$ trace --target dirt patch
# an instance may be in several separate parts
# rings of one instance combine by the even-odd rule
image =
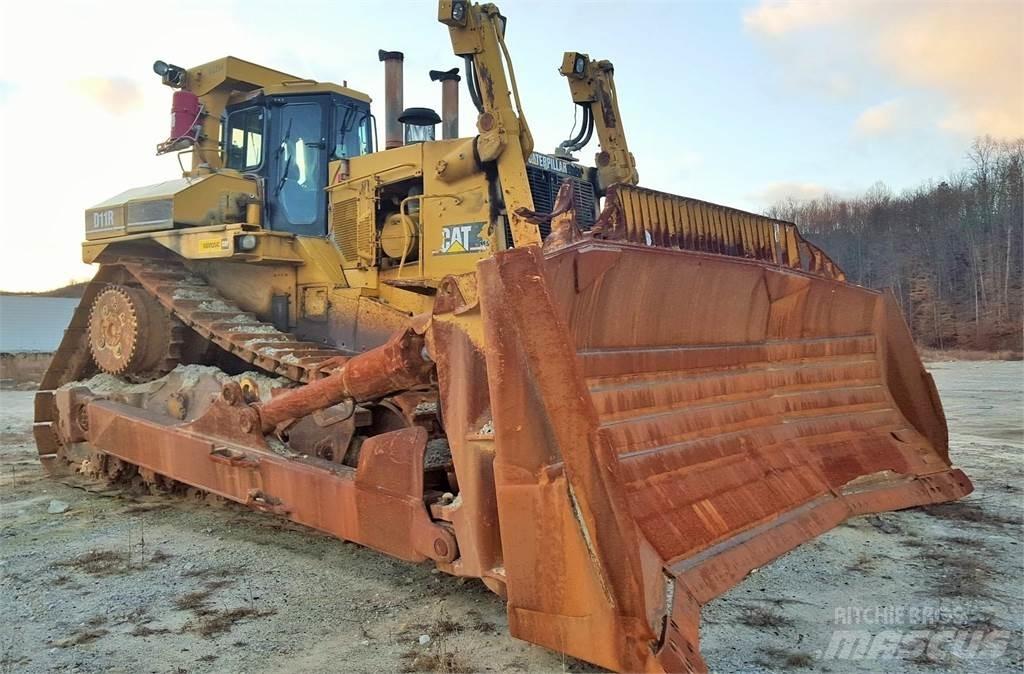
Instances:
[[[973,550],[964,550],[960,551],[946,547],[933,547],[922,554],[923,558],[933,561],[943,570],[934,585],[935,592],[940,597],[968,597],[972,598],[989,597],[988,583],[993,576],[993,569]]]
[[[989,512],[975,501],[962,500],[953,502],[921,507],[922,512],[934,517],[954,522],[968,522],[983,525],[997,526],[1004,525],[1019,526],[1023,523],[1021,517],[999,512]]]

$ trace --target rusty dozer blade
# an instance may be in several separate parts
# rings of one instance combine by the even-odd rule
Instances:
[[[535,247],[506,251],[480,264],[479,279],[496,447],[495,474],[499,514],[502,536],[511,634],[619,671],[704,671],[698,637],[701,606],[741,581],[750,571],[852,516],[955,499],[972,491],[968,478],[949,464],[945,419],[931,378],[923,368],[893,297],[843,282],[841,273],[826,257],[800,267],[797,247],[813,255],[811,244],[794,239],[789,260],[777,227],[762,255],[728,255],[686,250],[687,240],[657,234],[670,229],[663,211],[653,224],[627,218],[609,222],[607,207],[595,234],[582,235],[558,221],[545,254]],[[737,227],[737,244],[757,240],[752,221],[749,232]],[[710,230],[704,242],[730,238]],[[611,194],[617,209],[627,200]]]

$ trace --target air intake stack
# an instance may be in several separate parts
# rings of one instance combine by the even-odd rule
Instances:
[[[403,146],[403,130],[399,117],[404,109],[403,84],[403,70],[404,54],[399,51],[392,51],[378,50],[379,60],[385,64],[385,150]]]
[[[459,83],[461,79],[458,67],[447,71],[430,70],[429,75],[432,81],[440,81],[442,88],[442,137],[446,140],[459,138]]]

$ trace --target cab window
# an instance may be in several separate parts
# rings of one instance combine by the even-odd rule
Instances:
[[[333,159],[349,158],[366,154],[372,152],[372,145],[370,136],[371,122],[368,108],[344,103],[334,105],[333,140],[331,155]]]
[[[228,143],[226,164],[228,168],[245,171],[257,169],[262,164],[264,125],[264,110],[258,106],[232,112],[228,118],[228,126],[227,137]]]
[[[284,105],[280,114],[281,140],[276,153],[277,175],[276,195],[279,199],[283,219],[292,226],[312,225],[322,219],[320,210],[325,180],[322,174],[321,150],[324,146],[321,134],[321,105],[316,102],[297,102]]]

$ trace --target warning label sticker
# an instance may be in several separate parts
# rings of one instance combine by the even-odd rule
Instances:
[[[206,238],[198,240],[198,247],[200,252],[205,253],[211,253],[224,251],[229,249],[230,245],[227,239],[218,237],[216,238]]]

